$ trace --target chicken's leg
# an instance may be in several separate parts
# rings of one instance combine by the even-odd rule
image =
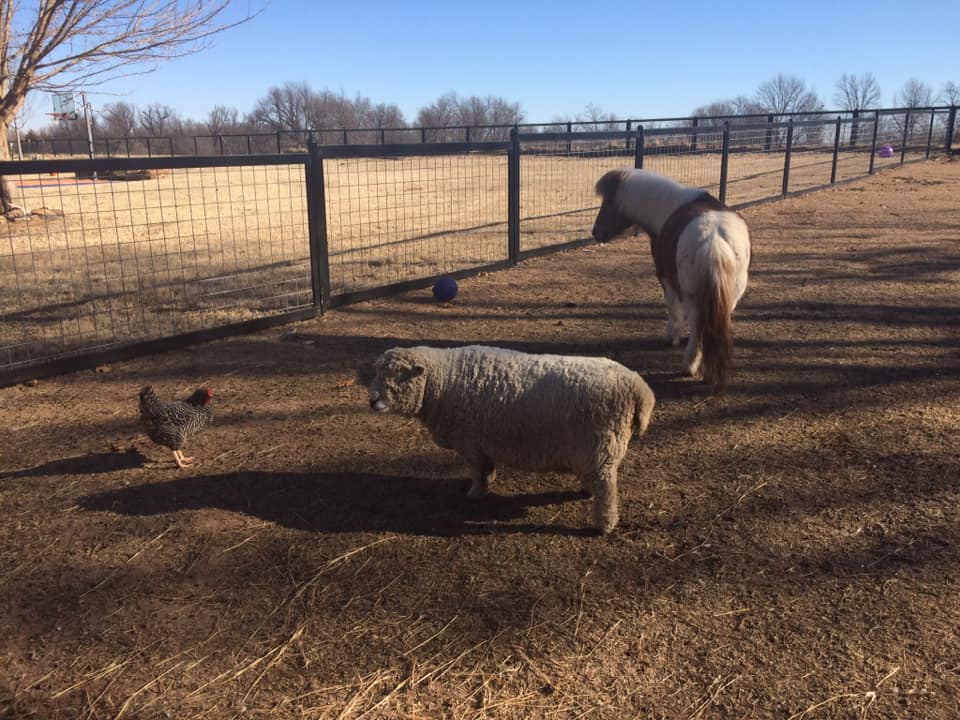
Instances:
[[[173,452],[175,460],[177,464],[180,468],[186,468],[192,463],[193,459],[192,457],[185,457],[180,450],[174,450]]]

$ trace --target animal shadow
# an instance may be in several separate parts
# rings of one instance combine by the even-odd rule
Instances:
[[[196,476],[105,491],[82,498],[79,505],[88,510],[141,516],[214,508],[243,513],[292,529],[325,533],[382,531],[431,536],[524,532],[564,534],[587,534],[589,529],[540,526],[515,522],[527,517],[529,507],[557,504],[583,498],[579,492],[557,492],[512,496],[491,495],[477,502],[466,498],[467,480],[428,479],[345,472],[289,473],[246,471],[218,475]]]
[[[76,475],[105,473],[143,467],[148,459],[136,449],[130,448],[123,452],[109,452],[95,453],[71,457],[51,461],[29,468],[4,472],[0,472],[0,479],[26,477],[37,477],[59,475]]]

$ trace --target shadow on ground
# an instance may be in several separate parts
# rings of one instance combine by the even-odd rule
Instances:
[[[530,532],[571,535],[588,534],[589,528],[569,528],[513,523],[527,516],[527,508],[584,499],[580,492],[562,491],[512,496],[491,495],[480,502],[466,499],[468,481],[464,479],[422,479],[350,472],[278,473],[254,471],[193,477],[112,490],[88,496],[80,501],[81,507],[93,511],[103,511],[135,516],[154,515],[211,508],[243,513],[293,529],[324,533],[389,531],[407,534],[442,536],[483,533]]]

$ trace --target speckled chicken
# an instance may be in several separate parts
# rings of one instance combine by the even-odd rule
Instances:
[[[194,458],[184,456],[181,449],[188,438],[204,429],[213,420],[213,411],[210,405],[213,393],[209,388],[204,387],[198,388],[187,400],[163,401],[158,398],[152,387],[146,386],[140,391],[139,409],[142,422],[147,435],[156,443],[172,450],[177,465],[182,468],[187,467]]]

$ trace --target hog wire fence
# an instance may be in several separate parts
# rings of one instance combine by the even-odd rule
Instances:
[[[506,141],[352,145],[310,145],[308,152],[270,155],[44,160],[0,163],[0,171],[16,205],[0,223],[0,384],[8,384],[228,335],[312,317],[341,305],[428,286],[443,275],[460,277],[513,265],[528,257],[586,244],[599,202],[592,188],[604,171],[623,166],[649,168],[713,193],[735,209],[860,178],[885,167],[923,160],[952,147],[956,108],[932,108],[924,110],[882,111],[858,117],[759,123],[729,123],[608,131],[524,132],[514,127]]]

